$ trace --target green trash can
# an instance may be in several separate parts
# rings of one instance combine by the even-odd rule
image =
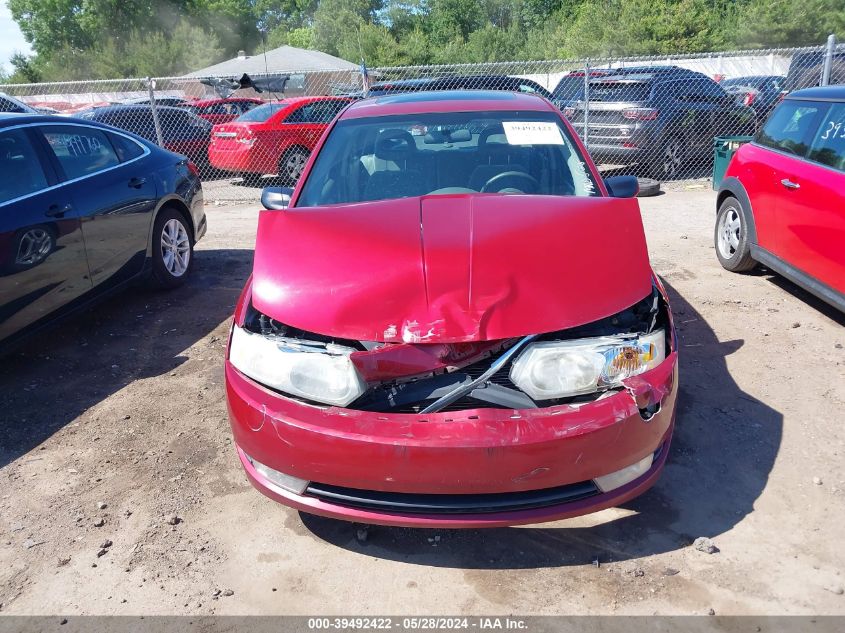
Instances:
[[[752,140],[753,136],[726,136],[714,138],[714,164],[712,180],[713,189],[717,191],[721,184],[730,161],[734,154],[741,145]]]

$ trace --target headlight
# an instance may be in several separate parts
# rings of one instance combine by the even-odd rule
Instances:
[[[280,337],[269,337],[234,326],[230,349],[230,361],[241,372],[260,383],[287,393],[323,403],[341,406],[347,405],[365,392],[366,385],[353,366],[349,356],[355,349],[340,345],[313,343]]]
[[[657,366],[665,357],[665,334],[663,330],[658,330],[647,335],[636,337],[609,337],[533,343],[527,346],[514,362],[510,372],[510,377],[513,383],[535,400],[544,400],[592,393],[602,388],[618,386],[625,379]]]

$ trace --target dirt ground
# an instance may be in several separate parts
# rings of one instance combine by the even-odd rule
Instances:
[[[681,340],[681,394],[677,430],[666,470],[656,488],[624,507],[573,520],[521,528],[469,531],[373,528],[362,543],[352,525],[300,514],[270,501],[249,486],[234,452],[224,402],[222,363],[230,313],[250,266],[258,206],[207,206],[210,234],[198,245],[195,274],[185,289],[169,293],[129,291],[34,341],[0,363],[0,612],[19,614],[653,614],[845,614],[845,550],[842,546],[845,521],[845,411],[845,318],[781,278],[762,272],[741,276],[721,270],[713,253],[714,194],[700,185],[641,201],[652,261],[670,291]],[[720,551],[709,555],[690,545],[699,535],[711,538]]]

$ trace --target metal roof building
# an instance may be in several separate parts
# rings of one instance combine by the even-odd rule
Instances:
[[[194,78],[206,77],[239,76],[245,73],[251,75],[279,72],[292,72],[337,71],[341,70],[358,71],[358,65],[337,57],[319,51],[303,49],[285,45],[266,52],[266,60],[263,51],[249,57],[242,51],[235,58],[186,74],[185,77]]]

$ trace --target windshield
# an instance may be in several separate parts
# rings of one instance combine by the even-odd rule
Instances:
[[[239,116],[235,121],[242,122],[265,122],[275,114],[281,110],[286,108],[290,104],[282,103],[267,103],[254,108]]]
[[[579,92],[584,88],[584,76],[569,75],[571,76],[564,76],[557,85],[553,93],[554,100],[573,100]]]
[[[579,196],[600,195],[586,164],[557,115],[544,112],[466,112],[365,118],[340,121],[330,133],[304,184],[297,206],[303,207],[371,201],[427,195],[467,193],[520,193],[544,195]]]
[[[590,92],[589,96],[591,101],[612,102],[629,102],[644,101],[648,100],[651,89],[651,85],[647,82],[640,82],[624,80],[592,80],[590,83]]]

